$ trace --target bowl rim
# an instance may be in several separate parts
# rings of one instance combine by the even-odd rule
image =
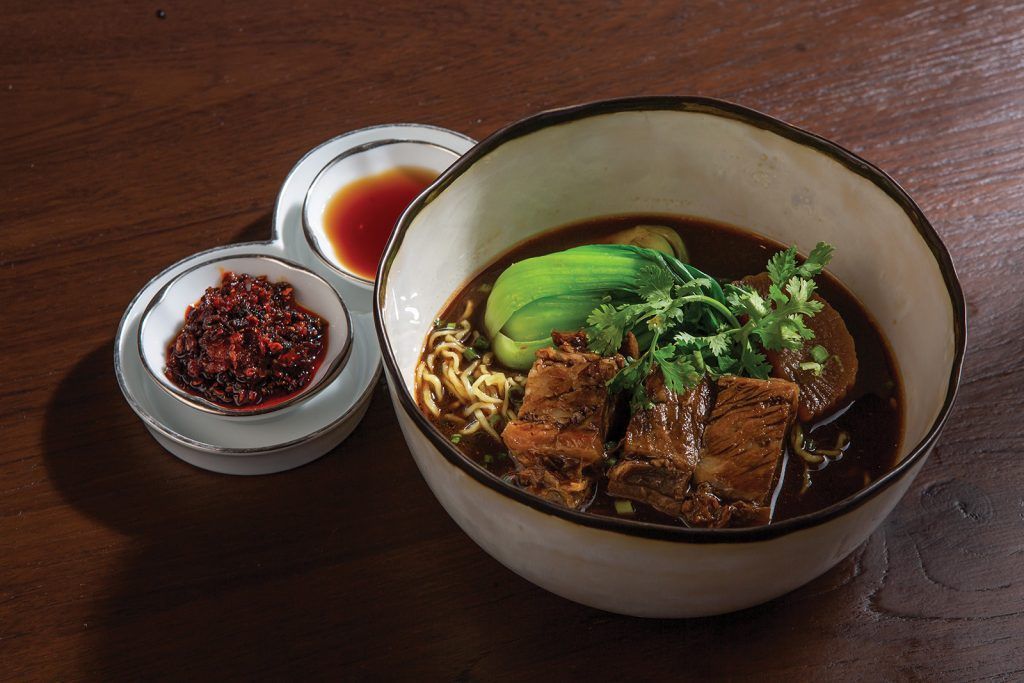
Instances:
[[[142,366],[153,382],[171,396],[190,407],[209,414],[232,418],[242,418],[269,414],[298,404],[316,395],[340,374],[351,358],[353,336],[351,315],[346,304],[336,289],[322,277],[310,270],[290,260],[272,255],[255,253],[239,253],[201,260],[185,269],[170,279],[153,295],[140,316],[136,336],[136,344]],[[274,261],[288,269],[310,276],[327,290],[340,305],[345,323],[345,335],[341,351],[328,367],[319,379],[286,399],[267,407],[233,410],[219,405],[202,397],[190,393],[162,379],[160,373],[152,367],[143,349],[143,338],[150,316],[163,301],[173,286],[187,275],[201,268],[234,259],[250,259]],[[328,345],[332,341],[329,332]]]
[[[958,391],[966,346],[967,316],[964,296],[950,253],[918,205],[900,185],[884,171],[845,148],[825,138],[761,112],[724,100],[691,96],[640,96],[591,102],[544,111],[508,125],[491,134],[466,153],[410,204],[395,226],[376,274],[373,304],[374,321],[382,353],[383,364],[399,406],[447,461],[481,484],[530,508],[583,526],[638,537],[668,541],[702,543],[733,543],[765,541],[823,524],[864,505],[897,482],[926,458],[945,424]],[[877,186],[904,211],[926,243],[941,272],[953,310],[954,353],[944,402],[928,431],[896,466],[861,490],[823,509],[767,525],[732,529],[712,529],[677,526],[601,516],[560,507],[501,480],[462,454],[426,419],[405,388],[382,315],[391,266],[413,219],[470,167],[503,144],[545,128],[602,115],[645,110],[708,114],[744,123],[775,134],[827,156]]]
[[[351,271],[344,269],[340,264],[329,258],[322,248],[309,219],[310,199],[322,179],[333,167],[351,157],[368,152],[376,148],[398,144],[418,144],[437,148],[452,155],[454,161],[461,156],[457,151],[436,142],[408,137],[404,138],[395,137],[372,140],[346,149],[330,160],[317,172],[305,192],[300,213],[302,232],[306,242],[318,259],[335,273],[357,286],[366,290],[372,290],[375,280],[364,278]],[[344,186],[335,189],[335,193],[340,192]]]

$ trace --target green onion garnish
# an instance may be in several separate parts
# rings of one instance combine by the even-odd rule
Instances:
[[[822,345],[816,345],[809,350],[813,359],[813,360],[819,363],[825,363],[829,357],[828,351]]]
[[[634,514],[635,511],[631,501],[619,499],[615,501],[614,506],[616,513],[622,515],[629,515]]]
[[[473,361],[479,359],[479,354],[472,348],[465,348],[462,352],[462,357],[468,361]]]
[[[490,465],[494,460],[493,456],[489,454],[485,454],[483,457],[483,461],[486,465]]]
[[[453,444],[458,444],[461,440],[463,435],[459,434],[453,434],[450,438],[450,439]]]
[[[486,337],[480,334],[474,341],[472,345],[476,350],[484,351],[490,348],[490,343]]]
[[[801,370],[810,372],[816,376],[821,376],[823,371],[823,367],[821,363],[815,362],[802,362],[798,365]]]

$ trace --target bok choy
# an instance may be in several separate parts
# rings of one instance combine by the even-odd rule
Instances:
[[[728,311],[724,293],[719,284],[700,271],[664,253],[631,245],[600,244],[583,246],[520,261],[507,268],[495,282],[487,303],[484,325],[499,360],[504,364],[517,369],[529,369],[537,349],[550,345],[551,331],[574,331],[585,327],[588,317],[601,307],[641,302],[645,284],[642,276],[644,269],[665,273],[678,285],[697,282],[706,289],[720,310],[703,313],[710,325],[718,324],[722,312]]]
[[[586,245],[517,262],[505,270],[495,282],[486,306],[484,325],[498,360],[509,367],[525,370],[532,365],[537,350],[551,344],[550,332],[586,330],[591,351],[606,355],[618,351],[630,331],[641,341],[639,357],[627,359],[625,367],[608,383],[612,392],[628,392],[633,410],[651,404],[643,385],[655,367],[660,369],[668,389],[679,392],[696,385],[706,373],[714,377],[729,373],[767,379],[771,370],[762,350],[797,349],[814,336],[804,321],[823,306],[814,296],[814,278],[831,259],[832,246],[820,242],[801,265],[794,246],[773,256],[766,267],[771,280],[767,298],[749,287],[729,283],[722,285],[712,277],[666,253],[633,245],[615,244]]]

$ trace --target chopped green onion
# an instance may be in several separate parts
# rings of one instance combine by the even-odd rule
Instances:
[[[630,515],[635,513],[631,500],[625,500],[619,499],[614,502],[614,507],[617,514],[624,515]]]
[[[486,465],[490,465],[494,460],[493,456],[489,454],[485,454],[483,457],[483,461]]]
[[[808,371],[815,375],[821,377],[823,370],[823,365],[819,362],[811,362],[801,362],[799,366],[801,370]]]
[[[462,439],[462,435],[460,434],[453,434],[450,438],[451,442],[454,444],[459,444]]]
[[[825,363],[829,357],[829,353],[822,345],[816,345],[810,349],[811,357],[818,363]]]
[[[609,457],[606,461],[608,467],[612,467],[617,464],[618,460],[616,457]]]
[[[615,450],[618,444],[616,441],[607,441],[604,445],[605,452],[609,452]]]
[[[476,360],[480,358],[479,354],[472,348],[468,348],[463,349],[462,354],[463,358],[468,361],[472,361]]]
[[[490,343],[486,337],[482,335],[478,335],[474,341],[472,347],[480,351],[484,351],[490,348]]]
[[[500,414],[494,414],[490,416],[489,415],[488,420],[489,424],[493,427],[496,427],[499,422],[501,421],[502,417]]]
[[[501,452],[496,455],[497,459],[502,460],[508,457],[508,454],[505,452]]]

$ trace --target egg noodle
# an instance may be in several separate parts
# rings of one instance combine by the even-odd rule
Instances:
[[[424,408],[441,421],[453,424],[458,430],[456,434],[466,436],[482,431],[500,441],[499,434],[505,423],[516,418],[525,385],[525,376],[490,369],[495,355],[487,347],[486,340],[473,327],[469,319],[474,309],[474,301],[468,300],[458,323],[438,322],[434,331],[427,337],[425,356],[417,366],[415,376],[416,394]]]

